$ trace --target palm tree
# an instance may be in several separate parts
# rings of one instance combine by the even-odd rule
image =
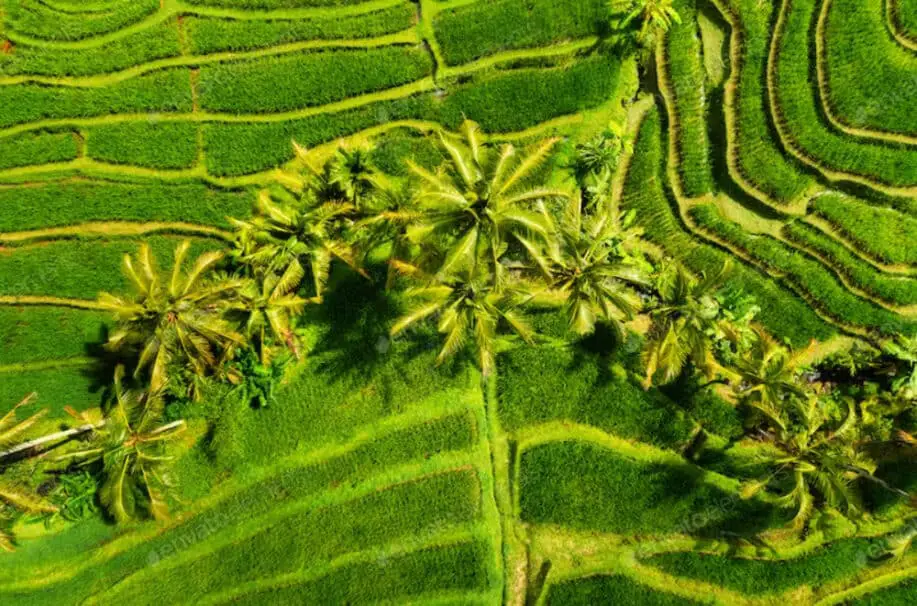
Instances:
[[[445,336],[444,344],[437,357],[437,364],[441,363],[464,348],[470,336],[473,340],[479,365],[484,375],[488,376],[493,371],[498,330],[504,325],[527,343],[533,343],[534,332],[519,310],[531,296],[523,290],[495,285],[492,273],[479,264],[476,272],[469,268],[454,274],[430,276],[414,265],[394,260],[392,262],[401,273],[420,281],[423,285],[407,289],[405,295],[415,303],[391,328],[391,335],[397,335],[409,327],[434,315],[438,315],[438,331]]]
[[[617,218],[608,207],[590,216],[583,216],[583,198],[575,196],[570,198],[557,233],[557,245],[549,254],[549,258],[543,258],[534,250],[532,254],[544,269],[552,286],[563,294],[570,326],[577,334],[584,335],[594,332],[596,321],[606,322],[619,338],[624,334],[620,318],[632,319],[639,305],[632,286],[648,287],[649,283],[629,252],[629,244],[642,233],[630,227],[634,214]]]
[[[514,240],[528,250],[537,249],[540,241],[548,237],[551,225],[548,216],[539,205],[546,200],[565,199],[568,193],[542,186],[529,187],[528,183],[556,144],[558,139],[548,139],[537,144],[532,152],[518,159],[516,149],[508,143],[497,150],[488,149],[482,143],[480,130],[474,122],[467,121],[462,124],[463,142],[456,142],[443,133],[439,133],[440,144],[450,160],[434,173],[410,162],[410,169],[422,182],[417,198],[418,219],[407,228],[407,235],[411,241],[422,246],[430,245],[444,252],[436,274],[443,278],[461,272],[475,273],[474,266],[481,260],[485,260],[495,274],[497,283],[502,284],[507,270],[499,261]]]
[[[625,29],[635,25],[639,25],[637,36],[638,41],[645,44],[652,44],[658,34],[663,34],[669,31],[673,24],[681,24],[681,18],[673,6],[673,0],[635,0],[621,22],[620,27]]]
[[[667,384],[679,377],[689,362],[709,376],[713,373],[716,364],[712,354],[713,344],[720,332],[721,309],[714,296],[727,270],[727,266],[718,274],[708,277],[704,275],[698,281],[680,265],[676,264],[661,273],[657,280],[658,304],[650,313],[652,324],[644,347],[644,362],[646,369],[644,385],[647,389],[654,381],[658,384]]]
[[[361,147],[349,147],[341,144],[326,166],[328,183],[338,188],[345,200],[359,209],[366,200],[379,187],[379,174],[373,163],[371,149],[365,146]]]
[[[791,408],[787,404],[777,411],[778,418],[773,425],[773,445],[778,452],[769,459],[772,470],[768,476],[745,487],[742,495],[747,498],[768,486],[783,493],[777,503],[797,511],[791,524],[797,531],[803,531],[816,510],[830,506],[848,517],[858,517],[862,511],[862,505],[855,481],[861,478],[872,479],[876,465],[859,447],[859,432],[855,406],[848,401],[846,419],[838,425],[832,421],[831,407],[825,399],[812,395],[803,406]]]
[[[26,488],[16,485],[0,473],[0,523],[0,549],[7,551],[13,551],[13,537],[8,531],[7,523],[11,522],[17,512],[37,513],[58,511],[56,507],[31,494]],[[34,393],[25,398],[0,419],[0,450],[5,450],[22,437],[24,433],[43,417],[46,411],[42,410],[21,421],[16,421],[16,410],[34,400]]]
[[[106,345],[110,350],[138,358],[133,377],[138,378],[148,370],[150,391],[158,392],[165,386],[171,365],[188,364],[197,376],[202,376],[216,367],[232,347],[243,343],[244,339],[225,318],[226,302],[243,283],[237,278],[209,280],[214,268],[224,257],[223,253],[213,251],[200,254],[187,273],[182,272],[190,247],[190,241],[184,241],[176,247],[173,269],[167,274],[159,275],[150,246],[142,243],[136,262],[129,254],[124,257],[124,270],[135,291],[132,296],[118,296],[108,293],[99,294],[99,303],[114,313],[117,324]]]
[[[257,202],[257,215],[248,221],[232,220],[238,229],[234,258],[260,272],[276,274],[282,276],[288,273],[310,275],[316,300],[321,301],[328,281],[332,260],[338,259],[355,268],[355,255],[353,249],[343,238],[341,222],[352,212],[354,206],[341,202],[317,202],[305,196],[297,200],[285,193],[283,201],[274,201],[268,191],[262,191]]]
[[[883,351],[896,359],[904,368],[898,368],[891,389],[905,399],[917,400],[917,335],[911,336],[897,335],[895,339],[883,343]]]
[[[270,363],[271,356],[270,337],[286,345],[298,358],[299,352],[293,327],[293,317],[301,312],[310,301],[297,295],[296,291],[304,276],[301,266],[295,263],[288,266],[283,275],[271,273],[262,273],[252,279],[246,280],[238,290],[236,299],[229,303],[229,309],[243,317],[244,334],[258,350],[261,364],[266,365]]]
[[[571,166],[575,178],[588,203],[590,209],[600,209],[604,204],[610,191],[613,174],[622,153],[630,153],[632,149],[631,137],[626,135],[622,126],[612,121],[603,132],[592,139],[576,146],[574,159]]]
[[[124,388],[124,366],[118,365],[114,377],[114,402],[103,423],[97,425],[91,434],[89,448],[60,456],[58,460],[74,459],[86,464],[101,462],[103,479],[99,491],[99,501],[118,523],[126,522],[145,512],[155,519],[163,519],[169,515],[164,493],[171,485],[165,465],[175,458],[168,451],[187,427],[183,420],[162,424],[164,402],[161,393]]]
[[[800,381],[799,375],[809,353],[809,349],[793,352],[782,346],[760,326],[752,326],[753,338],[750,345],[741,349],[731,368],[727,372],[735,373],[734,393],[739,403],[764,415],[770,423],[777,425],[781,430],[785,430],[783,410],[787,407],[803,406],[807,401],[809,394]]]

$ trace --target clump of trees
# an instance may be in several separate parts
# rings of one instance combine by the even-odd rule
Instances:
[[[628,142],[614,126],[592,141],[576,147],[570,173],[551,170],[559,140],[549,138],[522,149],[510,144],[492,145],[474,122],[464,122],[459,133],[435,133],[445,161],[434,168],[408,162],[409,179],[392,178],[375,168],[369,148],[342,145],[328,158],[297,146],[298,169],[285,172],[275,185],[259,192],[252,217],[236,220],[232,249],[192,255],[188,241],[177,246],[171,267],[161,270],[147,245],[123,260],[131,292],[99,296],[116,321],[105,347],[118,359],[102,418],[80,414],[81,427],[28,444],[27,454],[54,440],[79,438],[78,446],[57,459],[72,473],[92,472],[100,505],[119,523],[137,517],[164,518],[168,512],[171,462],[186,445],[187,422],[167,415],[170,403],[200,401],[214,383],[225,384],[246,403],[269,405],[286,364],[309,353],[299,336],[306,309],[323,303],[334,264],[369,277],[368,264],[384,262],[389,270],[382,288],[399,291],[405,310],[389,329],[396,337],[415,325],[429,322],[441,336],[437,363],[468,352],[486,378],[492,374],[502,342],[533,345],[552,340],[537,333],[529,316],[538,309],[555,309],[565,315],[571,340],[593,335],[601,325],[617,344],[633,333],[643,340],[642,381],[647,390],[690,378],[730,399],[743,413],[748,436],[768,444],[765,476],[749,479],[743,494],[749,498],[766,490],[795,511],[793,525],[802,532],[819,511],[833,510],[852,518],[864,512],[860,491],[865,482],[896,491],[874,475],[884,447],[915,443],[903,419],[913,413],[917,386],[917,339],[901,339],[885,345],[885,353],[855,360],[830,360],[819,370],[809,350],[794,351],[754,323],[754,311],[739,311],[721,295],[729,267],[714,275],[697,275],[650,252],[632,213],[622,214],[609,195],[612,174]],[[53,513],[55,507],[22,489],[1,485],[0,513],[11,519],[14,509]],[[0,422],[0,446],[6,451],[38,418],[16,423],[12,412]],[[864,371],[877,381],[847,381],[858,389],[838,389],[837,369],[847,365],[858,378]],[[9,535],[2,535],[0,545],[11,547]]]

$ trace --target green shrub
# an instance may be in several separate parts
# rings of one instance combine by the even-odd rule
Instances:
[[[78,152],[78,146],[74,134],[70,132],[39,132],[15,136],[2,140],[3,154],[0,158],[0,169],[67,161],[77,158]]]
[[[432,73],[432,62],[429,54],[419,47],[392,46],[366,50],[336,50],[321,52],[299,53],[214,65],[206,65],[201,68],[198,87],[200,105],[204,109],[237,113],[280,112],[337,101],[353,96],[416,81]]]
[[[614,575],[596,575],[557,583],[550,586],[547,601],[549,606],[594,606],[600,604],[626,604],[632,606],[650,605],[655,606],[689,606],[702,603],[655,590],[640,584],[626,577]]]
[[[158,59],[178,56],[181,52],[176,21],[172,19],[104,44],[80,48],[69,48],[63,49],[17,44],[13,53],[7,54],[0,53],[0,75],[84,76],[113,72]]]
[[[198,123],[164,122],[147,120],[140,122],[124,122],[94,127],[86,131],[87,153],[90,158],[117,164],[127,164],[145,167],[168,169],[190,168],[196,161],[198,156],[197,141]]]
[[[788,238],[827,259],[831,267],[842,275],[855,286],[886,302],[901,305],[917,304],[917,280],[903,276],[893,277],[884,274],[849,250],[816,228],[805,223],[793,222],[783,229]]]
[[[902,47],[889,37],[884,17],[884,0],[832,0],[827,18],[823,43],[825,56],[823,65],[828,84],[830,103],[836,110],[842,122],[855,127],[907,134],[917,133],[917,115],[912,104],[913,89],[917,59],[911,51]]]
[[[783,27],[774,34],[776,53],[774,65],[774,90],[776,120],[783,126],[786,142],[819,168],[852,174],[876,183],[890,186],[909,187],[917,186],[917,151],[906,147],[868,142],[851,138],[832,130],[824,124],[809,75],[813,69],[809,45],[811,26],[817,15],[815,0],[794,0],[793,4],[786,4]]]
[[[5,0],[4,25],[17,33],[40,39],[53,40],[78,40],[116,31],[141,20],[156,11],[160,5],[159,0],[120,0],[109,4],[109,10],[90,12],[69,12],[58,10],[38,0]]]
[[[732,110],[735,122],[734,147],[727,152],[736,156],[739,171],[743,179],[777,203],[788,204],[802,194],[812,180],[791,161],[787,159],[773,133],[768,105],[765,73],[771,29],[771,19],[776,13],[775,5],[754,0],[716,0],[730,14],[730,20],[734,25],[732,36],[738,36],[738,56],[732,56],[732,78],[736,84],[735,97]],[[725,106],[724,111],[731,111]]]
[[[777,512],[755,501],[744,501],[701,482],[702,471],[687,464],[679,466],[647,463],[633,460],[594,444],[574,442],[554,442],[535,447],[523,453],[520,465],[520,502],[522,519],[529,523],[557,524],[574,529],[629,534],[683,532],[705,536],[726,531],[750,534],[783,523]]]
[[[359,39],[379,36],[405,30],[413,26],[416,13],[415,7],[409,1],[367,14],[349,17],[332,16],[303,20],[237,20],[192,16],[184,19],[183,26],[193,54],[203,54],[229,50],[234,51],[247,50],[307,40]]]
[[[706,72],[703,64],[701,42],[697,28],[695,0],[682,0],[674,5],[681,17],[682,23],[675,25],[665,38],[663,49],[665,60],[659,69],[663,70],[675,103],[671,109],[675,117],[671,135],[675,138],[676,151],[679,160],[677,168],[683,190],[688,197],[698,197],[712,192],[714,188],[707,124],[706,91]]]
[[[668,447],[676,447],[686,442],[690,437],[693,424],[675,404],[657,391],[647,392],[610,368],[612,361],[586,352],[551,348],[520,348],[500,356],[498,380],[501,422],[507,431],[515,431],[528,425],[550,421],[568,421],[593,425],[617,436]]]
[[[229,227],[228,217],[245,218],[250,214],[255,195],[243,190],[215,189],[202,184],[186,184],[90,182],[65,180],[46,182],[39,186],[7,188],[0,188],[0,206],[4,211],[0,216],[0,232],[10,232],[71,225],[88,221],[177,221],[224,227]]]
[[[230,544],[163,573],[170,582],[163,583],[161,578],[151,577],[139,582],[123,581],[116,591],[117,600],[126,603],[140,603],[154,591],[166,603],[178,603],[184,600],[196,600],[243,583],[267,579],[325,564],[340,556],[470,523],[478,516],[479,489],[475,472],[466,471],[431,476],[388,488],[357,500],[322,508],[307,508],[259,529],[257,533],[238,544]],[[292,503],[286,495],[277,494],[271,507]]]
[[[458,65],[483,56],[506,50],[547,45],[551,43],[597,35],[601,32],[608,15],[607,1],[601,0],[530,0],[523,2],[516,0],[497,0],[489,2],[479,2],[448,9],[436,15],[434,22],[434,33],[440,45],[444,59],[449,65]]]
[[[843,322],[866,328],[887,335],[912,332],[917,325],[901,316],[857,297],[845,289],[841,283],[820,263],[794,250],[770,236],[756,236],[748,234],[738,225],[722,218],[717,208],[710,204],[691,208],[691,216],[701,227],[758,261],[769,271],[782,274],[785,280],[807,295],[829,315]]]
[[[3,87],[4,102],[0,109],[0,128],[13,125],[49,119],[79,118],[117,113],[191,112],[192,106],[190,80],[188,70],[172,69],[152,73],[102,88],[54,87],[25,84]]]
[[[825,340],[835,333],[835,329],[818,317],[806,303],[776,284],[770,277],[745,266],[713,246],[702,244],[690,236],[676,214],[664,188],[664,155],[660,117],[657,109],[653,108],[643,121],[636,140],[633,158],[625,178],[621,203],[623,208],[636,211],[638,223],[643,227],[647,238],[683,263],[693,272],[710,274],[720,271],[726,262],[732,263],[730,282],[755,298],[761,309],[757,318],[773,332],[788,339],[797,346],[802,346],[812,339]]]
[[[646,562],[669,574],[714,584],[749,595],[760,595],[766,593],[780,593],[804,586],[816,588],[835,580],[852,577],[869,570],[868,554],[877,551],[870,548],[874,541],[869,539],[846,539],[830,544],[804,556],[785,560],[766,560],[733,558],[699,553],[685,552],[666,553],[651,557]]]
[[[917,239],[917,219],[890,209],[873,207],[866,203],[849,197],[835,194],[829,194],[816,197],[812,203],[812,208],[817,215],[826,220],[845,238],[853,242],[857,248],[885,262],[895,264],[917,264],[917,247],[913,246]]]

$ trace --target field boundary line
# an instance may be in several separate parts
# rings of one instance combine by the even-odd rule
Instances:
[[[42,240],[49,240],[75,238],[88,238],[130,237],[156,233],[186,234],[193,236],[208,237],[230,241],[235,237],[231,232],[212,226],[181,222],[94,221],[65,226],[45,228],[16,232],[0,232],[0,243],[18,243]]]
[[[0,305],[11,306],[41,306],[64,307],[79,309],[102,311],[109,311],[109,308],[101,304],[94,300],[48,296],[28,295],[0,295]]]
[[[877,129],[854,127],[844,122],[833,104],[828,79],[827,46],[826,22],[833,0],[820,0],[821,4],[814,35],[815,41],[815,59],[817,90],[824,113],[831,125],[850,136],[911,145],[917,145],[917,136]]]
[[[142,19],[133,23],[126,27],[110,32],[76,41],[53,41],[34,37],[19,33],[14,30],[5,30],[4,35],[16,43],[44,49],[73,50],[97,48],[147,30],[178,15],[189,15],[203,17],[214,17],[241,21],[252,20],[296,20],[320,17],[333,18],[365,15],[402,4],[405,0],[371,0],[359,3],[340,6],[266,10],[248,9],[237,9],[185,3],[180,0],[163,0],[161,8]]]
[[[895,13],[898,9],[898,4],[901,0],[883,0],[883,11],[885,14],[885,21],[891,35],[896,41],[900,45],[905,48],[912,51],[917,51],[917,40],[912,39],[901,31],[895,19]]]
[[[421,462],[413,462],[395,466],[364,479],[353,487],[333,488],[320,491],[269,510],[266,514],[245,519],[245,525],[224,527],[204,540],[169,557],[160,560],[155,568],[146,567],[135,570],[119,580],[103,592],[86,601],[86,604],[96,603],[101,596],[117,595],[124,588],[149,576],[157,576],[166,570],[178,568],[198,558],[215,554],[222,549],[238,544],[291,517],[312,510],[328,509],[359,501],[374,494],[434,477],[474,469],[473,458],[469,452],[460,451],[435,455]]]
[[[777,74],[780,57],[779,48],[781,39],[785,31],[790,0],[780,0],[777,17],[769,44],[766,72],[766,91],[774,125],[784,148],[799,161],[817,172],[830,182],[847,182],[867,187],[878,192],[894,196],[917,197],[917,184],[906,186],[899,186],[883,184],[877,181],[871,176],[846,172],[823,165],[821,161],[808,155],[799,145],[789,131],[787,122],[782,113],[777,90]]]
[[[63,567],[58,562],[48,570],[40,570],[30,579],[7,585],[0,584],[0,593],[17,589],[41,587],[66,580],[90,567],[104,562],[119,554],[143,545],[146,541],[163,532],[179,528],[200,513],[225,503],[244,491],[279,474],[306,468],[342,457],[377,439],[386,437],[401,431],[456,415],[469,409],[468,403],[457,396],[457,404],[432,408],[419,408],[411,412],[385,418],[353,429],[351,439],[344,442],[332,442],[319,445],[304,453],[298,453],[282,458],[270,466],[260,467],[245,475],[222,485],[218,491],[197,502],[198,511],[186,511],[170,519],[164,528],[154,528],[120,538],[107,545],[104,551],[97,551],[91,560],[81,559],[72,566]]]
[[[274,589],[299,585],[319,580],[336,570],[351,565],[365,563],[382,558],[403,556],[439,547],[447,547],[473,543],[480,538],[474,527],[465,529],[459,526],[436,535],[426,542],[422,540],[407,540],[387,544],[382,546],[345,554],[333,559],[327,564],[307,568],[298,572],[286,574],[271,578],[254,581],[235,586],[225,591],[208,596],[197,604],[211,606],[233,602],[241,597],[267,589]]]
[[[6,373],[39,371],[64,368],[90,366],[97,361],[93,358],[85,357],[61,358],[60,359],[13,363],[0,365],[0,374]]]
[[[56,76],[30,75],[0,76],[0,86],[10,86],[28,84],[39,84],[48,86],[82,88],[99,88],[120,83],[152,72],[181,67],[191,68],[218,63],[232,63],[267,57],[291,55],[305,51],[325,52],[331,50],[361,50],[392,46],[402,46],[417,43],[416,29],[414,27],[381,36],[353,39],[316,39],[289,43],[249,50],[231,51],[223,51],[200,55],[183,54],[142,63],[118,71],[82,76]]]
[[[917,267],[905,264],[887,264],[876,258],[869,253],[856,247],[848,235],[845,235],[842,229],[836,226],[816,212],[805,217],[804,222],[808,225],[818,230],[874,268],[879,272],[894,276],[907,277],[917,277]]]

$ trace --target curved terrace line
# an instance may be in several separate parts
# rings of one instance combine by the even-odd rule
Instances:
[[[231,232],[212,226],[182,222],[153,222],[111,221],[93,221],[58,227],[41,228],[17,232],[0,232],[0,243],[20,243],[33,241],[88,237],[93,238],[130,237],[159,233],[178,234],[214,238],[230,241],[234,238]]]
[[[376,37],[351,39],[319,39],[296,42],[243,51],[224,51],[201,55],[182,55],[160,59],[136,65],[114,72],[84,76],[50,76],[32,75],[0,76],[0,86],[8,86],[24,84],[39,84],[49,86],[95,88],[115,84],[153,72],[175,67],[197,67],[204,65],[296,53],[308,50],[343,49],[352,49],[356,50],[418,43],[416,28],[412,27],[401,31]]]
[[[899,25],[895,17],[900,0],[883,0],[884,9],[886,24],[890,33],[897,43],[908,50],[917,51],[917,40],[911,38],[901,30]]]
[[[909,145],[917,145],[917,136],[875,129],[870,129],[855,127],[845,122],[832,102],[827,74],[827,54],[826,46],[827,42],[826,29],[827,19],[833,0],[822,0],[814,35],[815,41],[816,57],[815,62],[818,93],[824,113],[831,125],[850,136]]]
[[[113,32],[77,41],[50,41],[18,33],[9,29],[3,34],[13,42],[46,49],[71,50],[97,48],[114,41],[120,40],[164,22],[177,15],[190,15],[222,18],[236,20],[296,20],[320,17],[335,18],[368,14],[401,4],[406,0],[373,0],[366,2],[339,6],[313,7],[294,9],[260,10],[232,9],[201,5],[188,4],[180,0],[163,0],[160,10],[129,26]]]
[[[790,0],[781,0],[777,18],[771,38],[767,64],[767,93],[771,111],[774,115],[773,123],[784,146],[791,155],[820,174],[830,182],[848,182],[864,186],[889,195],[912,197],[917,196],[917,184],[906,186],[898,186],[883,184],[868,176],[834,169],[824,165],[810,156],[799,145],[788,130],[780,110],[781,106],[777,97],[777,65],[779,61],[779,42],[786,28],[788,10],[790,10]]]

